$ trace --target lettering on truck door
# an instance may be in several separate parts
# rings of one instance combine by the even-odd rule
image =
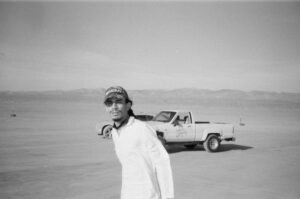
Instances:
[[[189,112],[182,112],[177,115],[177,117],[174,122],[176,124],[174,128],[174,133],[177,140],[178,141],[194,141],[195,136],[194,131],[194,126],[192,123],[191,116]]]

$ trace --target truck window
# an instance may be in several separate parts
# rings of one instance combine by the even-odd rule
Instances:
[[[191,122],[191,120],[190,113],[179,113],[176,119],[177,119],[179,124],[190,124]]]
[[[164,122],[170,122],[176,113],[171,111],[163,111],[159,113],[154,117],[153,121]]]

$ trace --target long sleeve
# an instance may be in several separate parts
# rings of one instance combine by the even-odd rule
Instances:
[[[170,198],[174,198],[174,188],[172,172],[169,156],[167,152],[160,142],[157,138],[155,131],[149,126],[147,124],[146,129],[146,143],[150,156],[152,163],[154,166],[161,193],[162,199]]]

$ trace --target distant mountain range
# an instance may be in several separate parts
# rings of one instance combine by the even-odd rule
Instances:
[[[230,90],[226,89],[222,90],[209,90],[186,88],[181,89],[167,90],[128,90],[129,95],[135,100],[163,101],[179,102],[183,100],[188,101],[205,101],[209,100],[218,101],[245,101],[285,102],[300,103],[300,93],[275,92],[257,91],[250,91]],[[7,100],[20,98],[29,99],[69,99],[67,100],[88,99],[97,100],[102,99],[104,95],[105,89],[101,88],[97,89],[79,89],[67,91],[56,90],[54,91],[0,91],[0,100]]]

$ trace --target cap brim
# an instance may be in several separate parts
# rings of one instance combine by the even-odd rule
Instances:
[[[109,94],[108,96],[105,96],[104,102],[105,102],[110,99],[124,99],[126,98],[122,95],[117,94],[115,93],[111,93],[113,94]]]

